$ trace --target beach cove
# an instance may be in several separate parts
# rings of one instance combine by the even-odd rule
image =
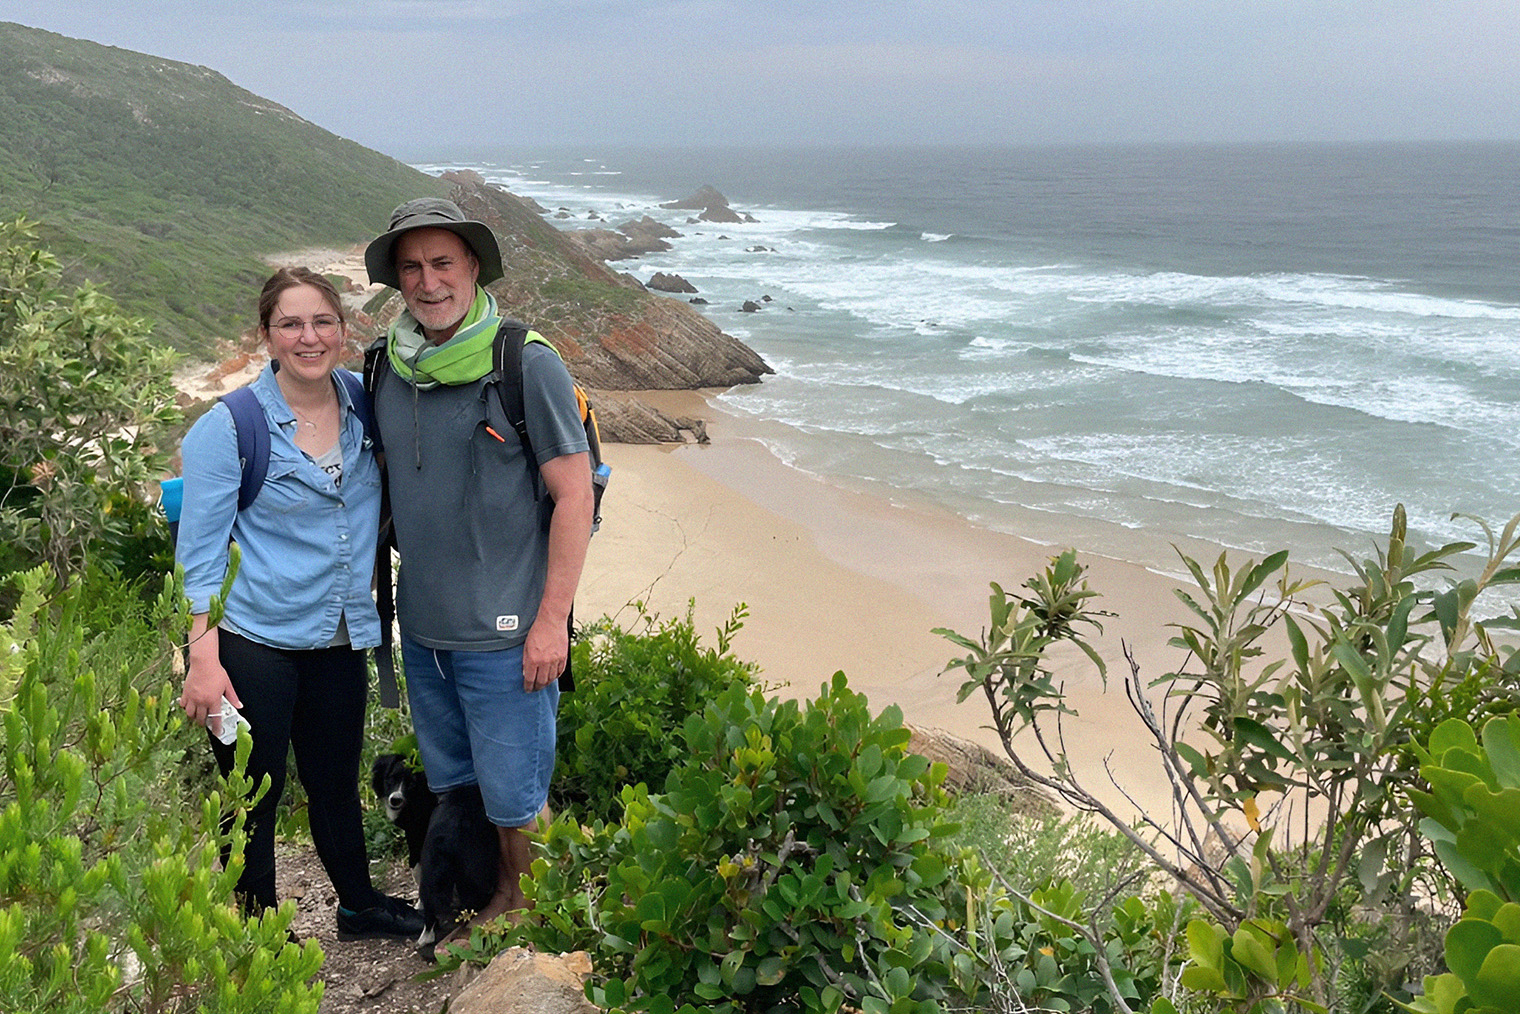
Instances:
[[[750,612],[732,647],[737,656],[760,665],[762,680],[786,697],[811,698],[837,669],[879,710],[897,704],[909,724],[940,728],[1002,752],[981,694],[956,704],[961,674],[942,672],[958,650],[932,630],[944,626],[974,638],[988,623],[989,581],[1013,591],[1066,546],[1040,544],[986,529],[927,503],[907,506],[825,482],[779,462],[755,436],[755,422],[724,413],[693,392],[652,393],[665,410],[706,416],[711,444],[672,446],[607,445],[604,452],[613,469],[601,531],[594,537],[576,604],[580,623],[605,614],[629,628],[637,621],[636,601],[662,617],[680,616],[694,598],[696,629],[708,645],[738,602]],[[1131,563],[1090,554],[1075,544],[1106,617],[1098,648],[1110,670],[1107,690],[1092,663],[1075,650],[1059,654],[1056,666],[1077,716],[1064,722],[1068,750],[1085,784],[1129,816],[1122,794],[1107,782],[1104,765],[1116,772],[1124,792],[1152,813],[1165,813],[1171,799],[1153,746],[1125,698],[1123,643],[1130,645],[1147,681],[1181,665],[1185,654],[1165,643],[1188,613],[1174,595],[1176,579]]]

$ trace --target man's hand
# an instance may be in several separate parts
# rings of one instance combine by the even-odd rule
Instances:
[[[538,612],[529,630],[524,648],[523,663],[525,692],[540,689],[563,674],[569,655],[568,619],[586,554],[591,531],[593,504],[588,453],[582,452],[551,459],[541,464],[540,473],[554,504],[548,539],[548,564],[545,585]]]
[[[569,647],[568,627],[565,623],[556,623],[538,620],[531,625],[524,645],[523,660],[524,688],[525,692],[532,692],[546,687],[563,673],[568,659]]]

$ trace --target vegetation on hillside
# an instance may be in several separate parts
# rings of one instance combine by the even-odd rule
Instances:
[[[69,281],[91,281],[110,291],[131,314],[153,318],[158,338],[185,352],[207,352],[212,338],[236,335],[248,327],[253,300],[269,270],[261,257],[292,249],[350,245],[371,238],[397,204],[414,197],[445,192],[441,183],[393,159],[331,134],[280,106],[238,87],[213,70],[0,22],[0,135],[12,142],[0,147],[0,219],[24,215],[40,222],[44,240],[62,261]]]

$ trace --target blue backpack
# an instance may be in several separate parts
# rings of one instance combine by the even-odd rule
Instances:
[[[267,476],[270,448],[270,435],[263,409],[251,387],[245,386],[230,392],[219,399],[229,409],[234,423],[241,474],[237,506],[239,511],[247,509],[257,497]],[[183,496],[183,478],[176,476],[161,482],[160,509],[168,523],[172,545],[176,543]],[[334,374],[344,386],[367,434],[373,439],[373,425],[368,396],[358,375],[339,368]]]

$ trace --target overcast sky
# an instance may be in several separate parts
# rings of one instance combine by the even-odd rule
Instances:
[[[1278,2],[1145,0],[810,0],[307,0],[303,4],[250,0],[5,0],[0,19],[210,67],[338,134],[405,158],[475,139],[483,144],[610,143],[682,144],[817,143],[1520,139],[1520,1],[1496,0],[1282,0]]]

